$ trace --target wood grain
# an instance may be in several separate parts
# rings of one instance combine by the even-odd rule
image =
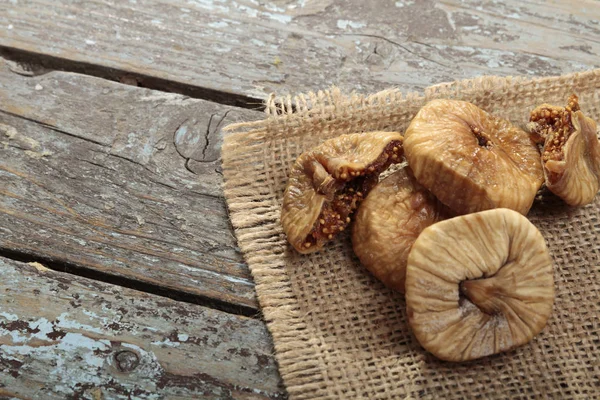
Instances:
[[[263,117],[259,113],[71,73],[53,72],[31,78],[10,71],[18,67],[0,60],[0,249],[71,264],[108,274],[233,304],[247,314],[257,309],[253,284],[248,270],[236,246],[221,193],[220,157],[221,127],[229,122]]]
[[[0,258],[2,281],[0,301],[0,398],[83,399],[156,399],[165,398],[252,399],[283,398],[284,392],[280,384],[269,335],[262,322],[209,309],[49,270],[40,264],[26,264]]]
[[[464,0],[385,1],[283,0],[260,2],[253,0],[201,0],[105,1],[83,0],[76,3],[41,0],[22,0],[0,4],[0,46],[56,57],[65,61],[65,69],[74,64],[100,66],[113,75],[134,74],[139,83],[151,77],[190,86],[264,99],[272,90],[282,94],[321,89],[334,84],[347,91],[371,92],[394,85],[405,91],[419,90],[432,84],[487,74],[508,75],[552,75],[600,67],[600,8],[595,0],[543,2],[510,0],[504,1]]]

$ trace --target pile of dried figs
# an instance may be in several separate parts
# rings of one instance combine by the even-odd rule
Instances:
[[[408,319],[416,337],[424,348],[441,359],[452,361],[470,360],[508,350],[528,342],[544,328],[555,300],[552,261],[542,235],[526,217],[538,191],[544,185],[571,206],[581,206],[592,202],[600,186],[600,147],[596,123],[581,112],[576,95],[571,95],[565,108],[544,104],[532,110],[526,131],[467,102],[454,100],[434,100],[422,107],[403,134],[396,132],[374,132],[343,135],[325,142],[301,155],[291,169],[282,207],[281,221],[288,240],[297,251],[304,254],[317,251],[352,224],[352,245],[361,263],[377,278],[392,289],[405,293]],[[380,174],[392,165],[404,162],[408,164],[380,181]]]

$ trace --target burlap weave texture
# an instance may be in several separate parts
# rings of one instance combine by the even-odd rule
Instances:
[[[554,261],[556,299],[553,313],[546,327],[532,342],[510,352],[466,363],[451,363],[439,361],[420,347],[408,326],[403,296],[386,288],[368,273],[353,254],[348,232],[318,253],[301,256],[288,245],[279,222],[281,204],[289,167],[302,152],[328,139],[342,134],[380,130],[403,131],[421,106],[433,98],[453,98],[469,101],[492,113],[524,127],[531,109],[542,103],[563,105],[571,93],[578,94],[583,113],[600,122],[600,70],[560,77],[533,79],[486,77],[431,87],[422,94],[401,95],[398,91],[389,90],[371,96],[343,95],[336,89],[294,97],[268,99],[265,120],[232,126],[223,146],[224,192],[240,247],[255,279],[257,295],[273,339],[282,377],[292,399],[349,398],[387,399],[392,398],[500,399],[513,398],[600,398],[600,196],[589,206],[572,209],[547,192],[540,195],[528,216],[544,235]]]

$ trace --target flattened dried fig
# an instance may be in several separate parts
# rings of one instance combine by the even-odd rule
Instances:
[[[390,164],[400,162],[403,154],[402,136],[395,132],[372,132],[361,134],[348,134],[329,140],[300,156],[294,164],[290,172],[288,184],[284,196],[281,218],[282,225],[289,241],[299,253],[309,253],[319,250],[324,244],[346,228],[350,221],[350,217],[367,194],[377,183],[379,174],[388,168]]]
[[[405,145],[406,158],[418,181],[429,190],[441,201],[457,213],[464,214],[494,208],[506,207],[526,215],[532,204],[535,196],[543,181],[543,177],[539,152],[535,144],[526,132],[512,125],[507,121],[489,114],[471,103],[453,100],[433,100],[424,106],[412,121],[405,134]]]
[[[593,120],[584,116],[579,107],[577,95],[571,95],[567,107],[559,107],[546,104],[539,106],[532,111],[528,127],[536,140],[544,143],[542,154],[542,162],[546,185],[548,189],[560,197],[568,204],[574,206],[581,206],[592,202],[600,187],[600,142],[597,136],[597,126]]]
[[[528,342],[543,329],[551,312],[554,299],[554,290],[552,262],[543,238],[538,229],[519,213],[506,209],[495,209],[458,217],[437,223],[425,229],[414,243],[408,259],[406,286],[406,300],[409,322],[418,340],[424,348],[439,358],[450,361],[466,361],[505,351]]]
[[[429,225],[446,218],[445,207],[426,189],[417,183],[409,166],[394,173],[381,181],[369,194],[360,206],[355,218],[352,234],[353,249],[363,265],[377,278],[387,286],[404,294],[404,287],[408,254],[412,245],[421,232]]]

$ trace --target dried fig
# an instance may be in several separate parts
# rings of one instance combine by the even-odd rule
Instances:
[[[576,95],[571,95],[567,107],[559,107],[546,104],[539,106],[532,111],[528,127],[535,140],[544,143],[542,154],[542,162],[546,185],[548,189],[560,197],[568,204],[574,206],[581,206],[592,202],[600,187],[600,141],[598,140],[596,123],[581,112]]]
[[[466,361],[505,351],[528,342],[543,329],[551,312],[554,300],[554,287],[552,261],[542,236],[535,226],[519,213],[506,209],[494,209],[449,219],[435,224],[425,229],[414,243],[408,259],[406,283],[406,300],[409,322],[418,340],[425,349],[441,359],[451,361]]]
[[[539,152],[536,145],[526,132],[512,125],[508,121],[491,115],[471,103],[453,100],[433,100],[424,106],[412,121],[405,134],[405,151],[408,162],[417,180],[445,204],[459,214],[464,214],[494,208],[506,207],[526,215],[532,204],[535,196],[543,181],[543,177]]]
[[[360,206],[354,219],[352,234],[353,249],[363,265],[377,278],[387,286],[404,294],[404,287],[408,254],[412,245],[423,229],[432,224],[445,218],[445,207],[426,189],[417,183],[409,167],[397,171],[381,181],[369,194]]]
[[[281,214],[281,221],[288,240],[299,253],[309,253],[319,250],[324,244],[346,228],[350,221],[350,217],[367,194],[378,182],[379,174],[388,168],[390,164],[400,162],[403,154],[402,136],[395,132],[373,132],[361,134],[348,134],[327,141],[300,156],[291,168],[288,184],[284,196]]]

